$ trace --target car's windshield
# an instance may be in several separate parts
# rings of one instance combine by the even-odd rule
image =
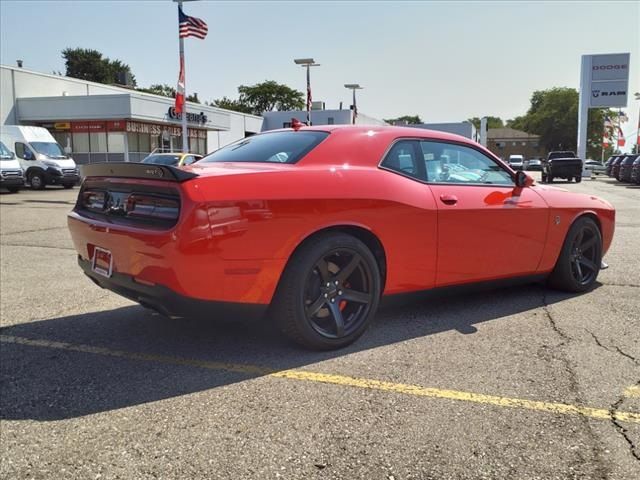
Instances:
[[[294,163],[298,161],[308,153],[330,134],[326,132],[316,131],[281,131],[277,132],[256,135],[242,140],[222,148],[212,153],[201,160],[199,164],[211,162],[245,162]]]
[[[148,163],[166,165],[178,165],[180,159],[180,155],[168,155],[151,155],[145,158],[141,163]]]
[[[57,158],[62,159],[67,157],[57,143],[49,142],[31,142],[31,146],[34,148],[37,153],[42,154],[50,158]]]
[[[14,156],[12,152],[1,142],[0,143],[0,160],[10,160],[14,158]]]

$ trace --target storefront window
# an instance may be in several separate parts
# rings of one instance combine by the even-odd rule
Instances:
[[[108,132],[108,153],[125,153],[125,137],[124,139],[125,134],[120,132]]]
[[[107,143],[106,132],[89,132],[90,140],[90,150],[93,154],[93,152],[100,153],[107,152]]]
[[[87,153],[90,151],[89,144],[89,133],[84,133],[79,132],[79,133],[72,133],[73,153]]]

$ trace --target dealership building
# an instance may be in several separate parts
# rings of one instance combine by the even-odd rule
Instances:
[[[103,161],[139,161],[155,150],[171,150],[178,151],[182,150],[181,117],[173,110],[174,99],[140,92],[122,87],[101,84],[63,76],[39,73],[20,68],[1,65],[0,70],[0,125],[31,125],[46,127],[66,151],[72,154],[78,164]],[[206,154],[234,141],[260,132],[263,121],[262,117],[222,109],[210,106],[186,102],[189,150],[194,153]]]

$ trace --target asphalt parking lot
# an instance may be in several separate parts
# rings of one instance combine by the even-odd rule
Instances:
[[[286,342],[266,322],[167,320],[92,284],[78,269],[66,226],[66,213],[72,208],[77,192],[54,189],[0,195],[1,322],[0,339],[0,478],[128,479],[219,478],[513,479],[640,478],[640,187],[625,186],[609,178],[557,185],[605,197],[617,207],[616,236],[595,290],[583,295],[568,295],[534,285],[474,294],[442,296],[381,311],[365,337],[347,349],[326,353],[307,352]]]

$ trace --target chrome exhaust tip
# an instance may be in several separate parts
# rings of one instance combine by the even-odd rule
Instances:
[[[601,263],[600,270],[604,270],[610,267],[609,266],[609,265],[603,261],[601,259]]]

